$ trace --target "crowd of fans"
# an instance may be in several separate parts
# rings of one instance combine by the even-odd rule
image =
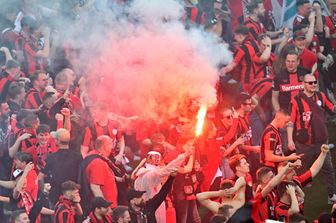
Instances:
[[[103,102],[89,97],[87,91],[89,83],[78,69],[78,48],[72,48],[69,40],[55,46],[55,36],[59,34],[54,22],[57,17],[78,21],[82,10],[93,10],[96,1],[65,1],[22,0],[6,2],[2,5],[0,19],[1,38],[0,59],[2,66],[0,81],[0,222],[22,223],[26,222],[59,223],[86,222],[144,223],[235,222],[264,222],[268,219],[296,223],[308,222],[304,210],[305,195],[303,188],[311,185],[313,178],[322,170],[327,193],[325,197],[329,204],[336,203],[335,173],[331,157],[327,122],[336,111],[333,85],[336,44],[336,2],[327,1],[331,16],[323,15],[320,1],[297,0],[296,5],[297,14],[291,27],[284,27],[280,30],[267,30],[272,26],[261,0],[244,1],[246,15],[237,22],[231,21],[229,0],[196,0],[184,1],[186,29],[197,26],[227,42],[234,53],[234,59],[229,64],[218,68],[219,78],[217,86],[218,104],[213,108],[208,108],[201,136],[195,137],[196,116],[200,106],[197,99],[185,99],[189,102],[188,110],[161,124],[135,117],[128,118],[113,113],[113,107]],[[336,205],[317,216],[316,222],[334,222]],[[124,129],[126,124],[132,123],[133,129]],[[129,4],[126,0],[117,4]]]

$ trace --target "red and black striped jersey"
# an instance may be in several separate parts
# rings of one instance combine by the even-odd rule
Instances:
[[[265,150],[269,150],[273,151],[273,154],[279,156],[283,156],[282,141],[281,136],[278,129],[277,129],[273,126],[270,123],[265,129],[262,135],[261,140],[260,157],[260,161],[263,165],[274,168],[276,167],[276,164],[272,162],[268,161],[266,161],[265,156]]]
[[[69,200],[63,197],[63,195],[62,195],[57,203],[55,207],[55,211],[54,215],[55,223],[75,223],[75,212],[74,210],[72,201]]]
[[[115,149],[117,142],[124,140],[123,139],[123,131],[120,131],[116,126],[111,120],[109,120],[107,125],[105,126],[101,126],[97,123],[94,123],[90,126],[86,127],[82,143],[82,146],[88,147],[92,147],[93,149],[93,143],[97,138],[98,137],[102,135],[106,135],[112,138],[114,143],[113,149],[114,147]]]
[[[244,145],[252,145],[252,131],[250,123],[248,116],[249,115],[247,115],[243,117],[239,116],[238,119],[238,136],[244,136]]]
[[[44,92],[40,92],[34,88],[31,88],[26,94],[25,105],[24,103],[24,108],[29,109],[35,109],[39,108],[40,105],[42,105],[42,99]]]
[[[265,220],[270,219],[275,219],[275,207],[278,201],[277,192],[275,189],[268,193],[267,195],[262,201],[259,206],[258,210],[258,214],[261,221],[261,222],[265,222]],[[261,190],[257,191],[255,192],[261,192]]]
[[[290,205],[282,202],[280,200],[276,205],[275,210],[275,214],[276,220],[284,222],[288,222],[289,213]]]
[[[272,52],[267,62],[262,63],[260,59],[260,57],[262,53],[260,52],[256,53],[253,58],[253,63],[255,71],[255,79],[269,78],[267,77],[273,78],[274,76],[274,72],[272,67],[275,59],[275,56]]]
[[[259,50],[257,45],[256,42],[246,39],[242,44],[236,51],[234,55],[234,62],[241,68],[240,73],[240,80],[244,91],[248,92],[250,90],[251,86],[250,86],[253,81],[254,81],[255,75],[255,68],[253,65],[253,58],[254,56]]]
[[[302,144],[305,140],[305,143],[310,144],[316,143],[315,135],[315,131],[312,127],[312,118],[314,118],[313,110],[309,103],[314,103],[321,108],[321,112],[327,111],[332,112],[334,111],[334,106],[329,100],[323,92],[316,92],[313,96],[309,98],[304,96],[302,92],[293,99],[292,98],[290,106],[291,116],[291,122],[294,123],[294,140],[299,140]],[[299,133],[301,129],[307,130],[306,139],[302,139],[302,136],[299,136]],[[307,100],[311,100],[310,102]],[[297,138],[301,137],[301,139]]]
[[[256,41],[258,40],[258,36],[263,33],[266,33],[267,31],[264,27],[262,23],[260,22],[255,21],[249,17],[247,17],[244,23],[244,24],[249,30],[249,36],[251,40]]]

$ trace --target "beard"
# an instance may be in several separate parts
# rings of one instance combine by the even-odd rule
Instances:
[[[134,205],[137,207],[142,208],[140,209],[144,208],[145,204],[144,200],[143,200],[139,203]]]

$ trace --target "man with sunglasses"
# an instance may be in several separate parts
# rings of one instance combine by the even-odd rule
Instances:
[[[291,121],[288,126],[287,130],[288,136],[288,147],[291,151],[304,154],[302,158],[302,167],[298,172],[301,174],[308,170],[312,163],[319,155],[321,145],[328,142],[328,132],[326,124],[326,111],[334,113],[335,111],[335,107],[329,100],[324,93],[318,91],[318,83],[314,75],[304,75],[303,91],[301,92],[291,100]],[[336,202],[336,192],[335,175],[330,153],[329,151],[322,168],[322,172],[325,179],[325,183],[329,196],[328,203]]]

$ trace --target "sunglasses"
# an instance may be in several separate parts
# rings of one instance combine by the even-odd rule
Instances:
[[[316,84],[315,85],[319,82],[315,81],[308,81],[306,82],[307,81],[303,82],[306,83],[310,85]]]
[[[234,117],[231,115],[227,115],[229,116],[224,116],[224,118],[228,119],[232,119]]]
[[[247,106],[251,106],[253,104],[251,103],[243,103],[243,105]]]

